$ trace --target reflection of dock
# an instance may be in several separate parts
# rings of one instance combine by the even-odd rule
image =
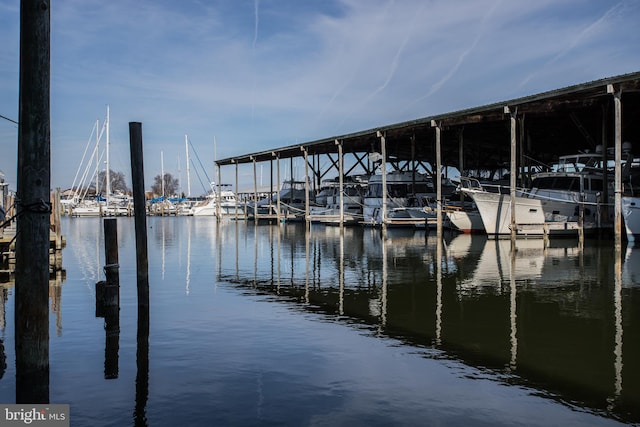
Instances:
[[[280,301],[295,305],[301,310],[336,318],[379,336],[386,336],[425,349],[425,355],[436,349],[435,357],[448,357],[504,375],[511,382],[533,388],[542,396],[579,403],[587,411],[601,412],[615,418],[637,420],[640,414],[631,408],[638,398],[637,364],[634,357],[639,347],[633,339],[624,341],[625,359],[622,352],[624,335],[633,336],[632,321],[623,329],[623,312],[630,319],[632,296],[621,291],[636,274],[630,269],[637,263],[629,261],[634,254],[628,252],[623,286],[614,284],[610,247],[596,245],[582,245],[570,239],[547,242],[541,239],[510,241],[463,234],[440,242],[431,235],[392,228],[385,239],[372,229],[312,228],[308,231],[274,226],[269,233],[252,234],[254,257],[241,234],[250,229],[235,228],[236,251],[223,254],[218,258],[217,280],[237,285],[250,292],[273,295]]]

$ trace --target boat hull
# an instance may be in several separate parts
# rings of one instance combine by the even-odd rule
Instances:
[[[622,198],[622,209],[627,238],[628,242],[633,242],[640,241],[640,197],[634,197],[626,196]]]

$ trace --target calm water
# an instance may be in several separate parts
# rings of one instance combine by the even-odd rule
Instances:
[[[442,245],[422,232],[391,231],[385,240],[373,229],[347,228],[342,239],[338,228],[315,226],[306,234],[303,225],[259,225],[230,222],[219,225],[207,217],[149,218],[150,327],[148,357],[138,350],[134,227],[132,218],[118,219],[121,295],[120,334],[106,333],[104,319],[95,317],[95,283],[103,278],[102,220],[89,218],[63,219],[67,245],[62,256],[67,277],[51,289],[50,344],[50,402],[70,404],[73,426],[251,426],[255,425],[372,426],[408,425],[539,426],[559,425],[600,426],[640,423],[640,249],[624,248],[622,268],[616,270],[612,245],[589,243],[582,250],[572,241],[556,241],[544,250],[542,240],[518,241],[516,252],[510,252],[510,243],[463,235],[447,235]],[[1,330],[6,366],[0,379],[0,403],[15,402],[14,308],[13,287],[6,285]]]

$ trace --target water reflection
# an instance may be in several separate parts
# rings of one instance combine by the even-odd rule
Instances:
[[[640,420],[640,375],[637,355],[640,349],[639,340],[623,339],[634,335],[637,323],[638,276],[633,270],[639,263],[632,261],[640,252],[631,248],[618,259],[609,244],[590,243],[581,248],[576,241],[518,240],[513,251],[509,240],[488,240],[484,237],[465,235],[446,235],[443,241],[420,232],[391,232],[385,239],[375,230],[355,228],[312,227],[307,233],[303,225],[260,226],[260,232],[237,225],[230,227],[237,237],[235,251],[220,253],[217,279],[242,285],[260,293],[269,293],[299,304],[300,309],[324,313],[379,334],[401,339],[409,344],[438,351],[425,353],[434,357],[452,357],[476,367],[496,372],[505,382],[530,385],[549,398],[624,420]],[[251,234],[252,239],[243,240],[243,233]]]

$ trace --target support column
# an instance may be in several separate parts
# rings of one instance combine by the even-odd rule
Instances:
[[[218,222],[220,221],[222,217],[221,210],[221,172],[220,165],[216,164],[217,172],[217,181],[218,181],[217,185],[216,204],[216,217]]]
[[[381,158],[382,180],[382,194],[381,221],[381,225],[383,233],[386,233],[386,220],[387,198],[386,168],[386,137],[382,132],[378,131],[377,134],[381,141],[381,152],[382,160]]]
[[[510,212],[511,214],[510,223],[512,244],[516,237],[516,202],[515,204],[516,190],[517,166],[516,167],[517,144],[517,130],[516,123],[517,109],[512,111],[507,105],[504,109],[505,113],[510,114]]]
[[[458,141],[459,159],[459,163],[458,167],[461,177],[464,172],[464,143],[463,132],[464,128],[460,128],[458,131]],[[465,196],[464,192],[460,192],[460,197],[461,207],[464,208],[464,204]]]
[[[340,203],[339,209],[340,221],[341,233],[342,233],[344,225],[344,183],[343,146],[341,141],[335,140],[335,144],[338,146],[338,150],[339,174],[339,205]]]
[[[442,228],[443,224],[442,217],[442,194],[441,171],[442,167],[441,160],[441,125],[432,119],[431,126],[435,128],[435,138],[436,160],[436,171],[437,176],[436,181],[436,207],[437,229],[437,235],[439,241],[442,237]]]
[[[615,182],[614,197],[614,228],[615,248],[621,248],[622,244],[622,181],[621,177],[622,143],[622,109],[621,96],[622,94],[620,89],[616,90],[613,85],[607,85],[607,92],[613,94],[614,104],[614,135],[615,157],[615,167],[614,178]]]
[[[18,151],[16,250],[15,311],[16,404],[49,403],[49,227],[51,206],[50,201],[50,9],[49,1],[33,1],[21,0],[20,5],[20,55]]]
[[[308,163],[308,154],[307,150],[301,147],[304,155],[305,169],[305,222],[307,226],[310,224],[309,215],[310,206],[309,187]]]
[[[255,157],[251,157],[251,158],[253,162],[253,167],[254,189],[254,195],[253,199],[254,209],[254,223],[257,224],[258,222],[258,210],[257,201],[258,203],[257,196],[257,178],[256,161]]]
[[[236,222],[238,219],[238,210],[240,201],[238,197],[238,163],[234,161],[233,162],[235,165],[235,187],[234,185],[235,191],[235,209],[234,207],[235,212],[234,213]]]
[[[280,190],[281,186],[280,177],[280,162],[279,155],[274,154],[272,155],[276,156],[276,171],[277,169],[276,178],[277,183],[276,196],[277,212],[276,214],[278,223],[280,223],[281,219],[281,205]]]

